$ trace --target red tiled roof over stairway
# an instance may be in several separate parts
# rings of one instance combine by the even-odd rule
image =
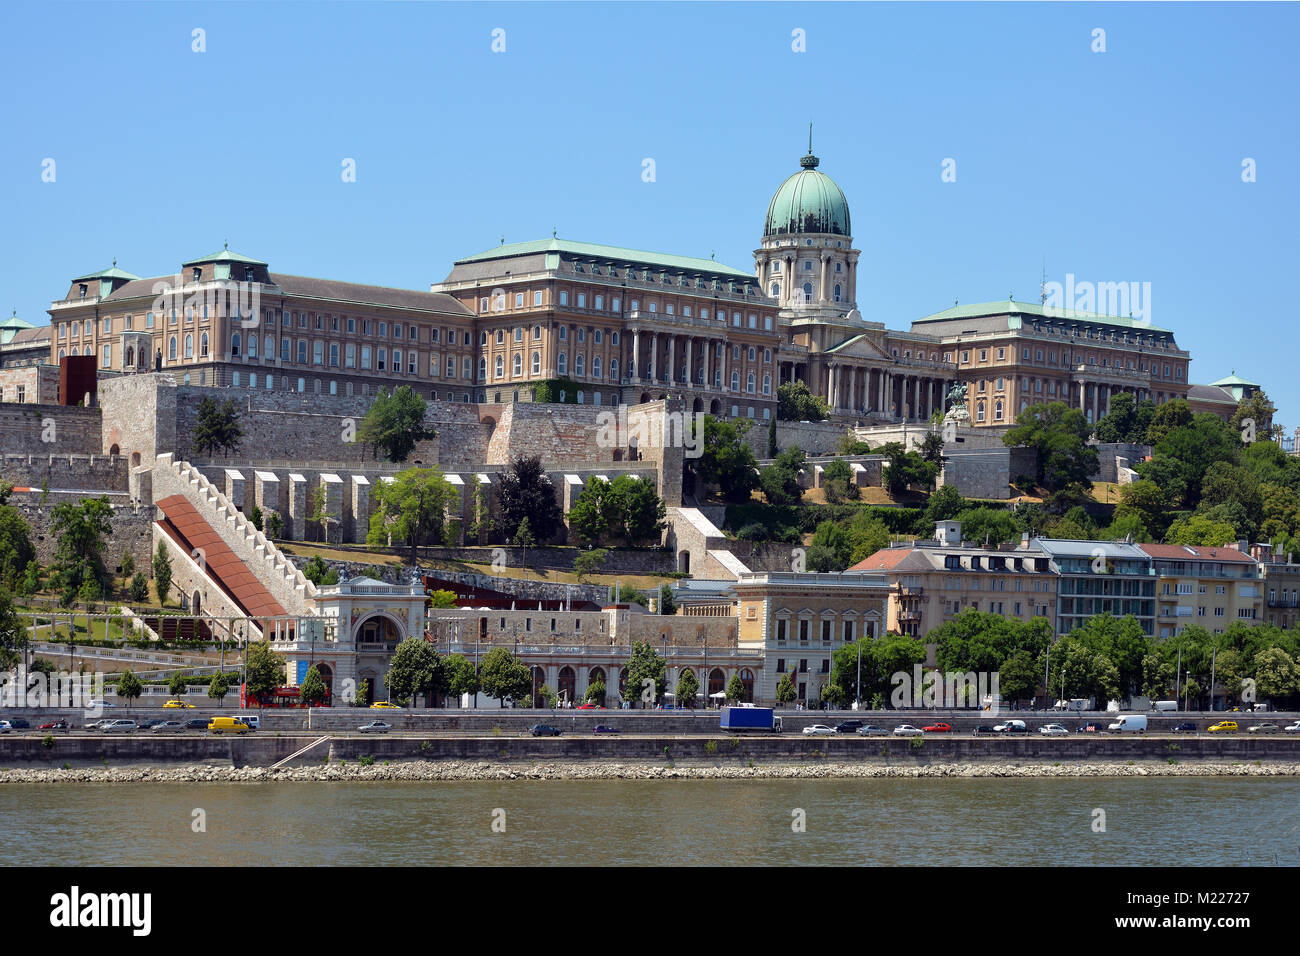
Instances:
[[[182,495],[173,495],[156,502],[163,515],[158,522],[159,526],[189,554],[201,548],[208,573],[227,595],[250,617],[257,618],[284,616],[286,612],[265,587],[201,515],[191,502]]]

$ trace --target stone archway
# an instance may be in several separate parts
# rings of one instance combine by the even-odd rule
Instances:
[[[689,550],[681,550],[678,555],[678,566],[677,570],[681,573],[686,574],[690,574],[690,554]]]
[[[353,625],[353,639],[359,650],[371,650],[384,647],[392,651],[399,642],[407,636],[404,624],[389,613],[381,611],[374,611]]]
[[[110,447],[109,454],[111,456],[120,456],[120,448],[118,444],[114,444]]]

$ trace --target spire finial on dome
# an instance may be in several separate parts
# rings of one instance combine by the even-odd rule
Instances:
[[[224,251],[228,251],[228,238],[227,240],[223,240],[223,249]]]
[[[801,158],[800,163],[801,167],[805,169],[815,169],[819,164],[819,159],[813,154],[812,147],[812,121],[809,124],[809,146],[807,155]]]

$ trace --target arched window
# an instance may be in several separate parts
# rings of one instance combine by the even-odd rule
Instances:
[[[512,365],[512,376],[518,376],[522,374],[522,353],[516,353],[513,358]]]
[[[619,377],[619,360],[616,358],[611,358],[609,376],[612,380],[617,381]]]
[[[977,421],[982,423],[985,419],[985,405],[982,401],[978,403],[977,410]]]
[[[247,348],[247,356],[252,359],[258,358],[258,338],[256,334],[250,333],[248,337]]]
[[[771,395],[771,378],[770,374],[764,374],[763,379],[763,395]]]
[[[749,372],[746,381],[746,389],[747,393],[753,394],[755,391],[756,378],[754,372]]]
[[[233,372],[232,383],[233,387],[240,387],[241,383],[241,376],[239,371]]]
[[[740,385],[740,377],[738,371],[733,370],[731,377],[731,391],[739,391]]]
[[[779,283],[774,282],[771,284],[771,288],[770,295],[775,298],[780,296],[780,290]]]
[[[481,380],[486,377],[486,358],[480,356],[478,366],[478,378]]]
[[[748,350],[748,360],[752,362],[756,361],[756,349],[751,346]]]
[[[169,345],[168,358],[174,361],[177,357],[177,338],[173,335],[169,340]],[[77,354],[74,348],[73,355]]]
[[[305,379],[300,376],[297,380],[297,391],[301,393],[305,392]]]
[[[184,341],[184,357],[188,359],[193,357],[193,338],[192,334],[186,334]]]
[[[499,379],[503,377],[504,371],[504,360],[503,356],[498,355],[495,360],[495,377]]]
[[[602,364],[600,356],[594,356],[592,360],[592,376],[596,378],[601,378]]]
[[[585,402],[584,392],[582,390],[578,390],[576,398],[577,404],[584,404]]]
[[[813,288],[811,283],[805,283],[803,286],[803,291],[806,303],[812,301]]]
[[[557,369],[558,374],[562,375],[567,374],[567,353],[563,352],[558,354]]]
[[[841,284],[835,284],[834,289],[834,301],[838,303],[841,299]]]
[[[240,357],[241,338],[240,333],[234,332],[231,336],[231,357]]]
[[[61,359],[65,357],[65,349],[60,349],[58,355],[59,358]]]
[[[531,355],[531,361],[530,366],[531,370],[531,374],[535,375],[540,374],[540,354],[538,351],[534,351]]]
[[[1002,400],[996,400],[994,408],[994,421],[1000,421],[1003,419],[1003,404]]]
[[[581,353],[575,356],[575,374],[582,377],[585,373],[585,354]]]

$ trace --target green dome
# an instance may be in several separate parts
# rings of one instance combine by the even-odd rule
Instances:
[[[769,204],[764,229],[764,237],[805,233],[823,233],[851,236],[850,216],[847,201],[843,192],[832,178],[816,170],[819,160],[810,153],[800,160],[801,171],[790,176],[778,189]]]

